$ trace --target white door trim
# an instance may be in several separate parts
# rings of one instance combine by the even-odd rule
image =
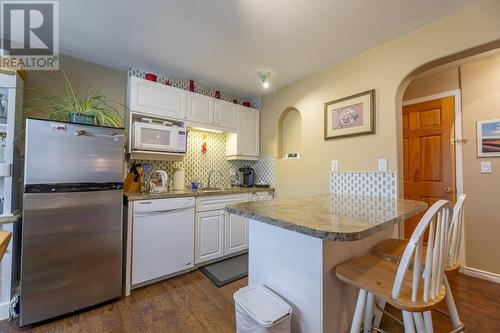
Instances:
[[[441,93],[405,101],[403,101],[402,106],[406,106],[443,98],[452,96],[454,97],[455,115],[455,120],[454,124],[455,128],[455,139],[462,139],[462,127],[461,104],[461,90],[457,89]],[[457,142],[455,145],[455,155],[456,187],[456,196],[463,194],[463,157],[462,142]],[[464,245],[465,241],[464,237],[464,233],[462,233],[459,258],[463,266],[465,266],[465,252]]]

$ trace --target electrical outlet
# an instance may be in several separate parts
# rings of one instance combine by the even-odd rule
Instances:
[[[331,164],[332,162],[331,167],[332,171],[337,172],[339,171],[339,161],[337,160],[332,160]]]
[[[486,174],[488,174],[492,172],[491,163],[490,161],[485,161],[487,162],[481,162],[481,173]]]
[[[379,159],[378,162],[378,170],[381,171],[387,171],[388,166],[387,165],[387,159]]]

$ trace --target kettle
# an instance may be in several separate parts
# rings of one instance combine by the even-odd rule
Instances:
[[[168,175],[166,171],[162,170],[157,170],[151,175],[150,180],[150,191],[153,193],[162,193],[167,192],[168,188]],[[160,184],[158,184],[154,181],[153,176],[155,175],[159,175],[160,177]]]

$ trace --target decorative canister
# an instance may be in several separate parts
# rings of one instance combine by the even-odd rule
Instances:
[[[172,189],[175,190],[181,190],[185,188],[185,169],[183,168],[174,168],[173,175],[172,179],[173,179]]]

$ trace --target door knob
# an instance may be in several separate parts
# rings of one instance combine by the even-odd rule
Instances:
[[[446,188],[443,190],[445,193],[452,193],[453,191],[452,187],[451,186]]]

